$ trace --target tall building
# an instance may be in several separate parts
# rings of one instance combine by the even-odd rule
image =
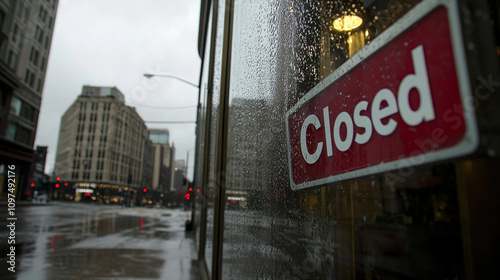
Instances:
[[[26,190],[29,181],[34,152],[33,148],[45,77],[58,3],[58,0],[0,0],[0,200],[5,199],[7,195],[7,166],[15,166],[16,187],[17,197],[25,192],[17,190]]]
[[[169,133],[168,129],[149,129],[149,138],[153,144],[153,168],[152,187],[154,190],[167,191],[171,191],[173,183],[173,162],[175,155],[175,148],[173,144],[171,146],[169,143]]]
[[[84,86],[81,94],[62,116],[56,158],[55,173],[61,180],[75,183],[89,183],[113,185],[120,187],[130,187],[135,188],[150,187],[152,183],[152,154],[153,150],[146,126],[134,108],[125,105],[123,94],[115,87],[104,87]]]

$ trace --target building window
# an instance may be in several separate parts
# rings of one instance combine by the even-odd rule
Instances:
[[[30,72],[29,69],[26,69],[25,78],[25,83],[28,83],[29,81]]]
[[[39,51],[34,47],[32,47],[31,50],[29,59],[31,63],[32,62],[36,67],[38,65],[39,53]]]
[[[34,81],[35,77],[34,78],[34,73],[28,69],[26,71],[25,78],[25,82],[31,87],[35,86],[34,85]]]
[[[20,116],[21,112],[22,105],[22,101],[16,97],[13,97],[11,102],[10,113],[17,116]]]
[[[48,34],[45,39],[45,43],[44,48],[47,49],[48,49],[49,45],[49,40],[50,42]],[[41,43],[41,38],[39,42]]]
[[[41,94],[42,88],[42,80],[43,79],[39,78],[37,84],[37,92],[40,92]]]
[[[34,119],[34,111],[35,111],[33,107],[28,104],[24,103],[22,107],[22,109],[21,116],[26,119],[30,121],[33,121]]]
[[[15,24],[13,30],[12,34],[12,38],[11,39],[14,46],[19,47],[21,40],[22,35],[22,31],[17,24]]]
[[[30,130],[23,127],[20,127],[19,130],[19,134],[17,140],[21,143],[28,145],[30,145],[31,136],[31,132]]]
[[[42,4],[41,3],[39,13],[39,18],[43,21],[41,22],[46,22],[47,16],[47,12],[44,8]]]
[[[23,14],[24,10],[24,4],[21,0],[19,3],[18,16],[18,17],[22,19]]]
[[[41,44],[42,44],[43,38],[43,30],[38,26],[36,26],[35,37],[36,40]]]
[[[41,71],[45,71],[45,67],[46,59],[45,57],[42,57],[41,61],[40,68]]]
[[[14,141],[16,137],[17,129],[17,124],[12,122],[9,122],[8,125],[5,137],[8,139],[12,140]]]
[[[8,60],[7,62],[10,68],[15,69],[17,63],[17,59],[18,55],[15,51],[11,50],[9,50]]]
[[[35,86],[34,85],[34,81],[35,79],[34,75],[35,76],[33,72],[30,72],[29,85],[31,87]]]
[[[29,6],[24,6],[24,8],[22,2],[20,5],[19,15],[18,15],[22,22],[26,23],[28,19],[29,11]]]

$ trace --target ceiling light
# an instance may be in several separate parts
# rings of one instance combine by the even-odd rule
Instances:
[[[339,18],[338,18],[333,21],[333,28],[339,31],[350,31],[355,29],[359,27],[363,22],[362,18],[358,16],[354,15],[345,15]]]

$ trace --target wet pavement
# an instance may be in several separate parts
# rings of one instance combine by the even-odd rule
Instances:
[[[7,227],[7,205],[1,205],[0,218],[1,229],[0,234],[0,279],[201,279],[196,253],[193,232],[185,232],[184,225],[190,213],[186,211],[174,209],[124,208],[117,206],[96,205],[79,203],[52,203],[48,205],[27,205],[16,208],[15,249],[15,272],[9,271],[8,257],[11,245],[7,244],[10,231]]]

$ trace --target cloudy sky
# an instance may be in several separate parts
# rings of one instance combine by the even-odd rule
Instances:
[[[61,116],[80,94],[83,85],[104,86],[116,86],[126,97],[126,104],[134,107],[145,121],[196,121],[197,89],[174,79],[160,78],[146,79],[142,73],[162,73],[177,76],[198,85],[201,61],[197,51],[197,43],[200,3],[198,0],[60,0],[45,83],[35,145],[49,146],[46,172],[52,172],[54,164]],[[192,178],[194,159],[195,124],[146,124],[151,128],[169,128],[170,137],[176,148],[176,159],[186,159],[189,153],[188,176]],[[176,109],[158,109],[152,107],[180,108]]]

